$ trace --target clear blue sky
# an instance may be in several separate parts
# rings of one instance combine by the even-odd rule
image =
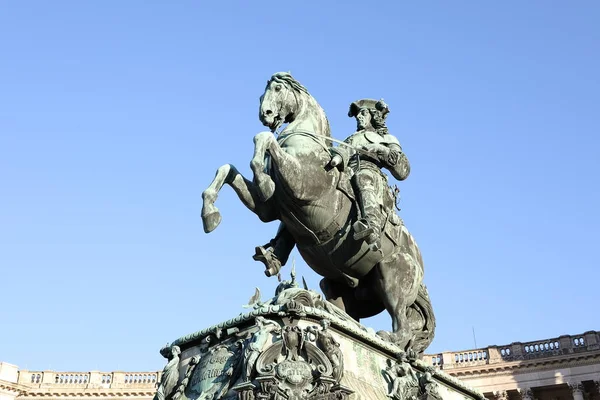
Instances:
[[[203,1],[58,1],[0,2],[0,359],[29,369],[86,370],[157,370],[165,364],[158,351],[166,342],[237,315],[257,286],[270,295],[276,285],[251,258],[255,246],[270,240],[278,224],[263,224],[240,204],[230,188],[223,191],[218,203],[223,215],[222,225],[211,235],[204,234],[200,217],[201,195],[218,166],[231,161],[248,175],[253,136],[264,129],[257,119],[258,100],[271,73],[288,70],[310,90],[328,114],[335,138],[345,138],[356,126],[346,115],[349,102],[366,97],[384,98],[391,108],[388,126],[400,140],[412,164],[412,174],[402,185],[402,216],[424,252],[427,283],[437,317],[437,333],[429,352],[473,348],[472,326],[479,346],[533,340],[600,328],[596,314],[600,298],[599,246],[600,4],[596,1],[561,2],[557,1],[347,2]],[[316,289],[319,279],[297,256],[298,272]],[[365,322],[377,329],[389,328],[389,317],[385,313]]]

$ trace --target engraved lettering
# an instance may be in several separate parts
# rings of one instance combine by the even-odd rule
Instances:
[[[223,385],[231,379],[234,369],[231,364],[235,362],[235,358],[234,354],[226,348],[214,349],[199,360],[196,371],[191,380],[191,390],[196,393],[202,393],[217,385]]]

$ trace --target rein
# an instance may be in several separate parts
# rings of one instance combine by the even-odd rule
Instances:
[[[351,149],[356,153],[361,153],[369,155],[370,153],[349,144],[345,142],[335,139],[331,137],[304,130],[294,130],[288,133],[284,133],[285,129],[280,132],[274,132],[277,136],[277,141],[281,147],[290,137],[296,135],[300,135],[309,137],[319,144],[325,151],[329,151],[329,148],[320,140],[328,140]],[[287,92],[283,101],[285,103],[289,95],[289,92],[292,92],[297,106],[300,104],[296,91],[293,87],[288,88]]]
[[[295,130],[288,133],[282,135],[278,133],[277,141],[281,147],[290,137],[299,135],[301,136],[305,136],[310,138],[322,147],[325,151],[329,151],[326,145],[319,140],[320,138],[329,139],[329,138],[323,135],[316,134],[312,132],[301,130]]]
[[[281,146],[291,137],[297,135],[307,136],[309,137],[322,146],[325,150],[330,151],[323,143],[321,143],[320,139],[327,140],[331,141],[349,148],[353,150],[358,153],[362,153],[368,155],[372,154],[362,149],[349,144],[343,141],[335,139],[331,137],[304,130],[295,130],[288,133],[283,134],[277,133],[278,136],[277,141]]]

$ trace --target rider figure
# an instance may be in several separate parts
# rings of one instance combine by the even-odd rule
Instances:
[[[387,178],[380,169],[386,167],[397,180],[404,180],[410,174],[410,166],[408,160],[404,154],[397,139],[389,133],[385,123],[389,108],[383,100],[364,99],[351,103],[348,116],[357,118],[357,131],[344,141],[356,149],[358,153],[352,157],[348,156],[352,150],[341,146],[335,148],[332,165],[338,165],[341,159],[346,160],[350,159],[350,167],[354,169],[353,184],[359,204],[360,218],[353,226],[355,240],[364,239],[375,250],[381,247],[380,233],[387,214],[383,210],[383,194],[387,187]],[[270,276],[276,275],[287,260],[295,244],[294,239],[282,222],[276,236],[267,245],[256,247],[256,252],[253,258],[264,263],[266,267],[265,275]]]
[[[387,178],[381,170],[386,167],[397,180],[404,180],[410,174],[410,165],[400,146],[398,139],[389,133],[385,123],[389,110],[387,104],[382,100],[362,99],[351,104],[348,116],[357,118],[357,131],[344,141],[356,148],[361,149],[349,164],[356,171],[353,180],[358,197],[361,214],[361,218],[353,224],[355,240],[363,239],[375,249],[379,249],[381,245],[380,233],[387,216],[383,209],[384,203],[383,196],[387,188]]]

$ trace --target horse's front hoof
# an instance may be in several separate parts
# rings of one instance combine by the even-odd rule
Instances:
[[[217,210],[205,215],[202,216],[203,224],[204,229],[205,233],[209,233],[216,229],[222,220],[222,216],[218,210]]]

